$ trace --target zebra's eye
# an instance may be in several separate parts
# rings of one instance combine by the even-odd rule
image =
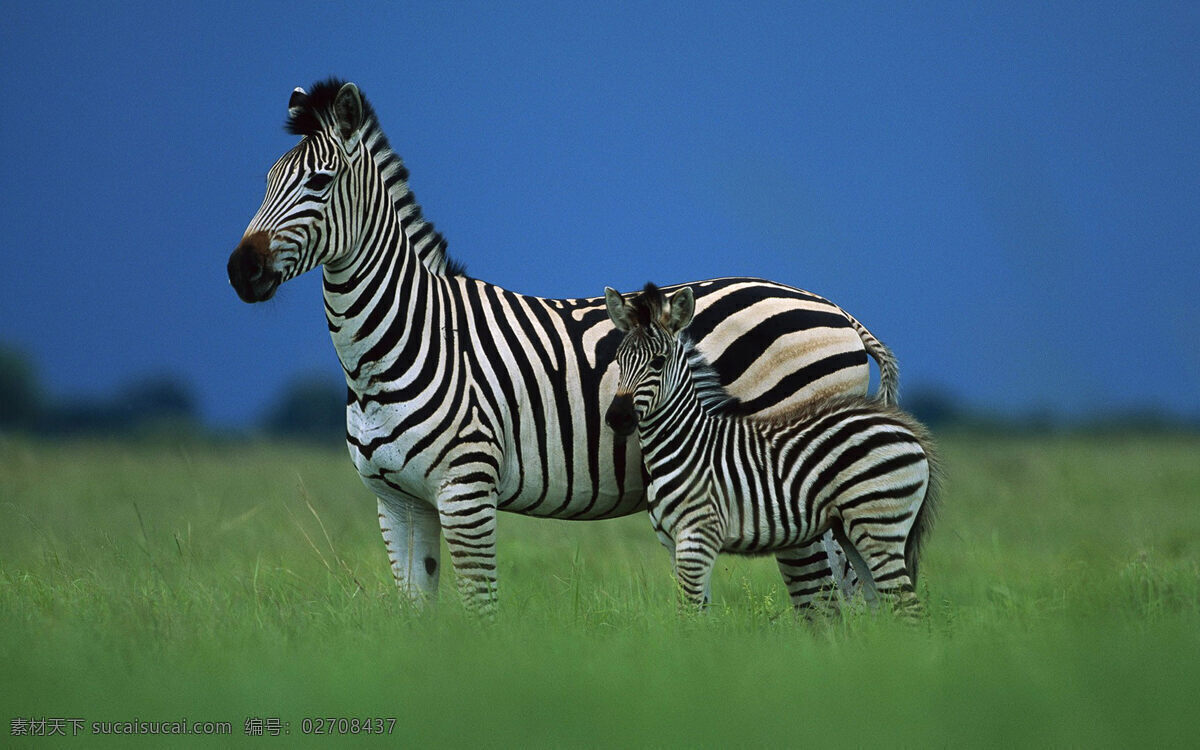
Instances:
[[[656,371],[661,369],[665,363],[665,356],[661,355],[657,355],[650,360],[648,364],[649,368]]]
[[[319,192],[325,189],[333,179],[333,175],[317,173],[309,177],[305,184],[306,189],[316,192]]]

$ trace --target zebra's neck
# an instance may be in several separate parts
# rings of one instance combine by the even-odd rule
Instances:
[[[434,272],[413,249],[412,234],[393,209],[386,173],[369,171],[361,182],[363,191],[355,205],[362,232],[358,246],[344,264],[325,264],[323,282],[325,310],[330,333],[351,390],[359,396],[405,384],[411,369],[426,361],[430,350],[444,347],[450,338],[445,332],[454,330],[451,306],[446,304],[445,285],[453,281]]]
[[[422,210],[408,184],[409,173],[400,156],[390,146],[387,139],[377,121],[373,120],[367,124],[364,143],[374,162],[394,208],[396,216],[403,226],[413,252],[430,271],[439,275],[463,275],[464,269],[461,264],[449,258],[446,252],[447,241],[422,214]]]

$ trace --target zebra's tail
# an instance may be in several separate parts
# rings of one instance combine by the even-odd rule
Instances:
[[[843,311],[862,341],[866,351],[876,362],[880,371],[880,380],[877,396],[878,400],[885,405],[894,406],[898,405],[899,373],[898,361],[892,351],[880,341],[863,325],[847,312]]]
[[[905,544],[905,563],[914,586],[917,582],[920,552],[924,539],[928,536],[938,509],[942,479],[942,470],[932,438],[924,426],[910,418],[910,426],[922,447],[928,464],[929,476],[923,500],[917,512]]]

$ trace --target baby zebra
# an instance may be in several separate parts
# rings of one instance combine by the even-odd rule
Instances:
[[[649,480],[648,506],[653,528],[670,553],[682,595],[692,604],[700,607],[718,552],[776,555],[796,608],[807,608],[816,593],[786,576],[796,549],[833,529],[863,582],[870,582],[906,616],[919,616],[922,607],[915,593],[919,547],[932,519],[936,473],[930,438],[920,423],[894,408],[858,396],[822,402],[773,419],[754,419],[728,414],[735,410],[708,407],[720,385],[711,367],[683,333],[694,313],[693,291],[685,286],[667,300],[656,286],[651,284],[628,302],[615,290],[606,287],[607,310],[612,321],[625,335],[618,348],[619,385],[605,419],[619,436],[637,431]]]

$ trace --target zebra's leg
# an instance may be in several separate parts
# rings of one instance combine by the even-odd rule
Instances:
[[[473,484],[446,486],[438,502],[438,514],[456,576],[456,584],[464,605],[469,611],[486,619],[494,619],[497,601],[496,535],[497,507],[494,488],[484,491],[482,498],[478,488]]]
[[[716,524],[695,527],[677,535],[675,542],[674,564],[676,578],[684,605],[694,611],[701,611],[706,604],[715,560],[720,547]]]
[[[396,498],[378,497],[378,515],[380,527],[395,582],[400,593],[406,600],[419,607],[437,599],[440,565],[440,549],[441,529],[437,511],[431,504],[415,498],[401,496]]]
[[[892,600],[894,610],[906,619],[918,619],[924,614],[923,606],[915,593],[915,588],[906,564],[905,549],[906,534],[898,536],[873,532],[871,518],[844,519],[844,535],[855,552],[861,556],[869,570],[874,587],[881,596]],[[847,554],[851,554],[851,550],[847,548]]]

